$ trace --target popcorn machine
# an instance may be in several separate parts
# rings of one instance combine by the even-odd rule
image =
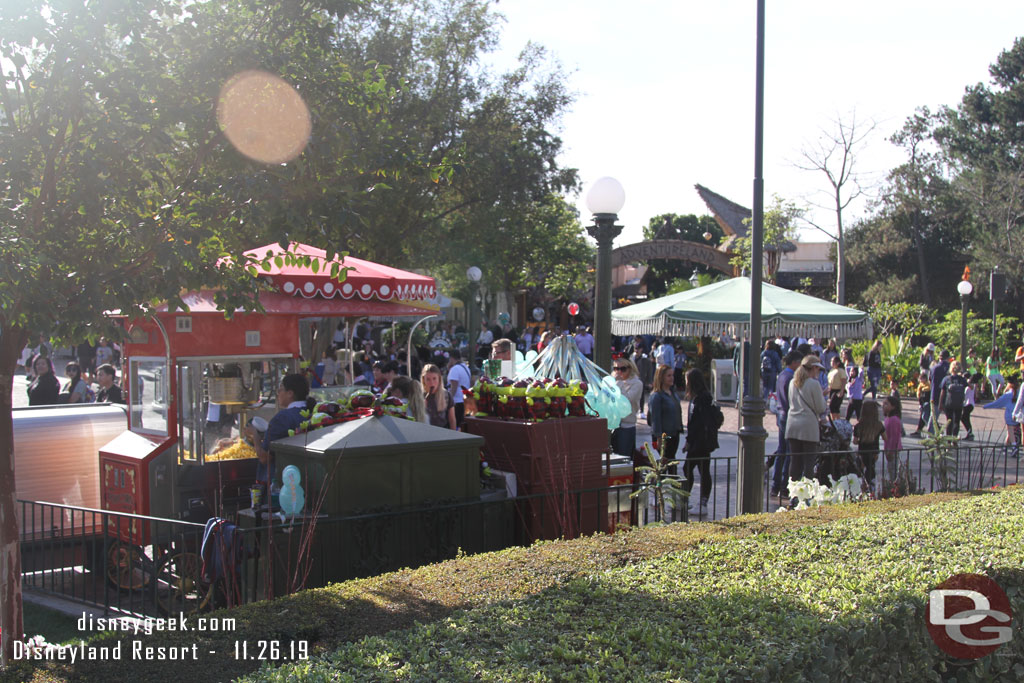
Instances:
[[[341,265],[349,270],[343,283],[329,278],[330,265],[323,250],[293,243],[290,250],[320,261],[315,268],[279,264],[258,275],[274,288],[259,295],[263,313],[237,312],[230,320],[218,309],[211,290],[184,294],[185,312],[161,307],[151,319],[127,322],[123,384],[128,400],[129,429],[99,451],[101,507],[106,510],[199,522],[214,516],[224,516],[249,505],[248,490],[256,478],[256,452],[240,440],[241,429],[257,415],[269,420],[282,407],[275,404],[276,389],[284,375],[298,369],[300,321],[325,317],[424,316],[435,310],[426,300],[436,295],[432,278],[346,257]],[[119,523],[110,518],[106,535],[135,548],[151,544],[152,525],[122,518]],[[250,251],[259,256],[282,249],[275,244]]]

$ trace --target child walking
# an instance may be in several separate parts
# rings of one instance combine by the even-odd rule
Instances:
[[[931,387],[927,371],[920,371],[918,386],[916,390],[917,399],[919,403],[919,419],[916,431],[909,435],[915,438],[920,438],[922,434],[922,430],[926,428],[929,422],[931,410],[931,404],[930,400],[931,392]]]
[[[866,399],[862,405],[861,418],[854,428],[853,443],[858,445],[858,452],[864,465],[864,474],[869,484],[873,489],[876,472],[876,465],[879,449],[879,440],[885,430],[883,423],[879,418],[879,412],[877,402],[873,399]]]
[[[1005,392],[995,400],[984,405],[984,409],[1004,408],[1004,421],[1007,431],[1004,443],[1004,451],[1009,453],[1010,457],[1015,458],[1019,457],[1019,449],[1021,441],[1020,425],[1014,417],[1014,409],[1020,389],[1020,379],[1016,376],[1011,376],[1007,378],[1007,387]]]
[[[849,369],[849,380],[847,386],[847,393],[850,399],[846,414],[846,420],[849,421],[851,416],[855,416],[859,419],[864,396],[864,389],[863,378],[858,368],[854,366]]]
[[[975,399],[977,386],[976,381],[973,377],[969,380],[965,393],[964,404],[961,416],[961,422],[968,433],[963,439],[969,441],[974,440],[973,430],[970,418],[972,412],[975,406]]]
[[[902,447],[902,413],[899,399],[889,396],[883,402],[883,413],[885,417],[883,424],[884,428],[883,439],[886,459],[889,466],[889,480],[895,480],[897,473],[897,462],[898,454]]]

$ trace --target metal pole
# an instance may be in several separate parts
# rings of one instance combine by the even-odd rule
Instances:
[[[995,298],[993,298],[992,303],[992,342],[991,347],[993,350],[996,346],[996,332],[997,328],[996,315],[997,302]]]
[[[997,329],[997,321],[996,316],[997,302],[997,298],[995,290],[997,286],[997,281],[999,278],[999,266],[995,265],[990,278],[990,296],[992,300],[992,341],[991,348],[996,349]]]
[[[594,214],[594,225],[587,227],[589,234],[597,240],[597,254],[595,288],[594,330],[595,346],[594,358],[597,365],[607,371],[611,371],[610,323],[611,319],[611,253],[613,240],[622,231],[622,226],[616,224],[617,214]]]
[[[471,369],[475,368],[477,345],[477,339],[479,323],[477,301],[476,301],[479,288],[479,283],[470,280],[470,293],[468,305],[468,317],[469,337],[468,341],[469,357],[467,360],[467,364]]]
[[[760,363],[755,361],[754,354],[759,358],[761,342],[761,309],[763,262],[763,149],[765,0],[757,0],[756,49],[755,125],[753,221],[751,235],[752,246],[750,320],[749,327],[750,353],[741,408],[741,425],[739,439],[737,513],[761,513],[763,496],[764,453],[767,433],[763,426],[764,404],[760,389]]]
[[[966,353],[966,320],[967,314],[968,296],[961,295],[961,315],[960,338],[960,362],[962,366],[965,366]]]
[[[410,373],[412,372],[412,367],[411,360],[413,347],[413,338],[415,330],[419,325],[432,318],[437,317],[436,313],[420,319],[414,323],[410,329],[407,344],[407,368]]]

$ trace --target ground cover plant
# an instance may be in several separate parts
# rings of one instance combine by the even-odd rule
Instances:
[[[258,672],[246,681],[397,680],[970,680],[1024,680],[1024,636],[1019,625],[1024,608],[1024,489],[1019,488],[886,515],[844,519],[825,526],[796,528],[777,535],[757,535],[704,543],[626,566],[579,576],[521,601],[507,601],[458,612],[449,618],[380,637],[369,637],[307,662]],[[1015,638],[995,654],[968,664],[949,659],[933,644],[924,626],[928,590],[960,571],[987,574],[1008,592],[1015,615]]]
[[[147,645],[171,647],[198,643],[200,651],[216,650],[217,656],[204,655],[198,662],[163,663],[142,661],[81,663],[74,665],[47,664],[33,668],[23,664],[0,676],[2,683],[29,680],[39,683],[55,681],[105,681],[130,679],[147,681],[230,680],[259,668],[259,661],[236,661],[232,655],[234,640],[281,639],[307,639],[313,653],[329,653],[342,644],[442,619],[460,610],[525,599],[582,577],[588,577],[692,547],[713,544],[731,538],[748,538],[778,534],[794,529],[828,525],[838,520],[886,515],[893,511],[924,507],[967,497],[965,493],[945,493],[820,508],[785,514],[746,515],[711,523],[665,525],[567,541],[551,542],[452,560],[412,570],[406,570],[355,580],[210,615],[237,619],[237,629],[225,633],[162,633],[142,638]]]

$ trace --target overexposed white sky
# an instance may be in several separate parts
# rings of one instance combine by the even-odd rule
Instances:
[[[495,9],[507,17],[495,66],[508,68],[529,40],[544,45],[564,66],[577,99],[560,132],[566,146],[561,163],[579,169],[584,189],[574,201],[584,221],[590,220],[584,199],[590,183],[607,174],[620,180],[627,195],[619,220],[625,227],[615,246],[638,241],[650,217],[663,213],[709,213],[693,187],[697,182],[743,205],[752,206],[756,0],[722,0],[702,3],[680,0],[500,0]],[[828,188],[825,176],[794,168],[801,151],[839,116],[876,121],[878,127],[862,146],[856,166],[875,185],[903,156],[887,139],[920,106],[957,105],[967,85],[989,81],[988,66],[1024,32],[1024,3],[1001,0],[911,2],[870,0],[853,3],[789,0],[766,3],[764,180],[766,206],[774,193],[801,203],[828,199],[814,193]],[[847,211],[845,224],[866,212],[863,202]],[[801,239],[816,241],[827,239],[818,231],[806,230]],[[835,218],[816,209],[813,218],[826,225]]]

